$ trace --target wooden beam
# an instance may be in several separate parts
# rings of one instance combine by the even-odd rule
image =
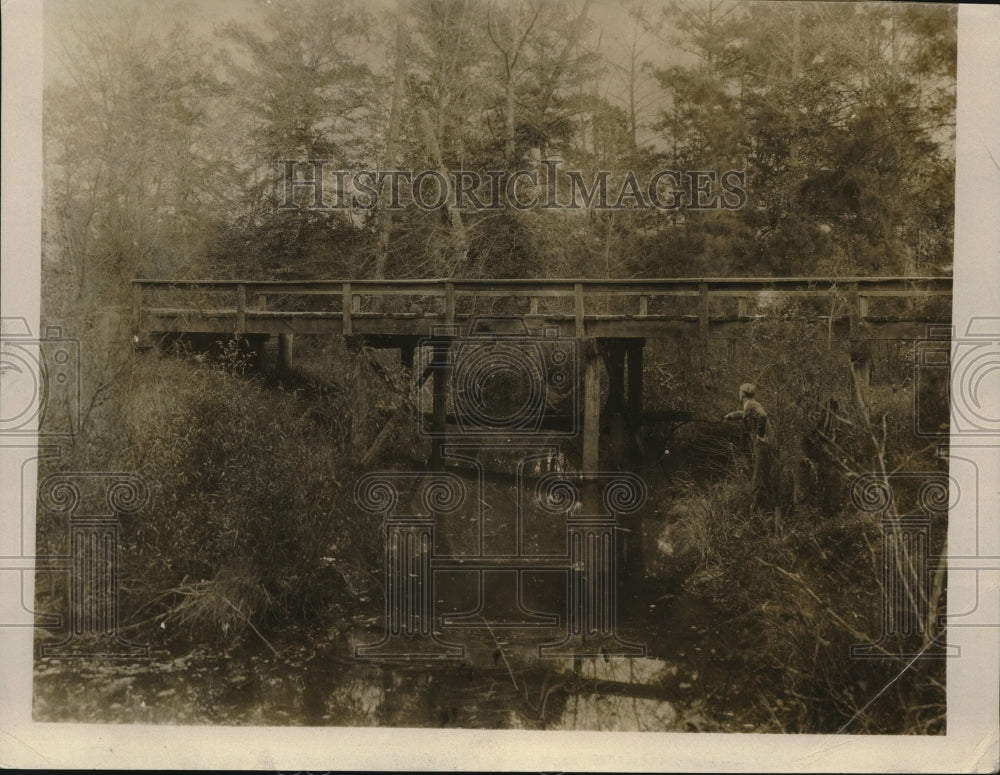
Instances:
[[[400,346],[400,360],[402,365],[406,368],[412,371],[414,362],[415,348],[414,343],[410,342]]]
[[[143,296],[143,286],[140,284],[133,284],[132,293],[133,291],[133,324],[136,331],[143,331],[143,306],[142,302]]]
[[[860,338],[861,332],[861,298],[857,283],[853,283],[850,288],[850,309],[849,313],[850,325],[850,340],[854,341]]]
[[[625,360],[626,350],[620,340],[610,340],[605,349],[606,356],[605,361],[609,379],[609,391],[607,405],[609,411],[621,411],[625,405]]]
[[[635,293],[654,293],[664,290],[683,288],[696,293],[699,283],[709,283],[714,290],[727,289],[738,295],[761,290],[784,291],[796,289],[824,292],[837,288],[843,289],[855,283],[866,289],[891,289],[893,293],[951,292],[952,277],[923,277],[842,277],[684,278],[612,279],[559,278],[549,279],[520,278],[447,280],[443,278],[377,280],[352,280],[365,293],[388,290],[423,294],[447,281],[454,282],[458,290],[466,291],[484,288],[501,288],[518,291],[528,295],[536,289],[561,289],[571,294],[575,283],[583,283],[589,292],[607,293],[627,289]],[[151,289],[216,288],[224,290],[234,288],[239,282],[255,288],[273,289],[277,292],[292,292],[296,289],[317,289],[329,293],[339,292],[344,279],[291,281],[281,280],[176,280],[157,278],[141,278],[131,281]]]

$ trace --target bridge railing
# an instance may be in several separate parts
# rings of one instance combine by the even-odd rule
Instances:
[[[782,298],[818,298],[843,299],[852,322],[868,320],[871,299],[896,299],[909,300],[950,297],[952,278],[932,277],[876,277],[830,278],[797,277],[793,278],[692,278],[613,280],[587,279],[425,279],[405,280],[205,281],[139,279],[134,281],[134,314],[139,325],[146,313],[178,317],[211,315],[232,318],[236,330],[245,331],[247,316],[286,315],[325,315],[343,318],[343,331],[350,334],[354,317],[398,314],[421,315],[453,323],[464,302],[499,300],[522,300],[523,314],[572,317],[578,335],[583,335],[585,320],[596,317],[665,318],[697,320],[705,327],[712,316],[712,304],[735,302],[737,319],[752,319],[754,310]],[[561,304],[557,312],[552,302]]]

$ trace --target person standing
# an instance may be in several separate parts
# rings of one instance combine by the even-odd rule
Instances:
[[[745,431],[750,435],[753,465],[752,484],[752,503],[759,509],[763,509],[770,505],[768,496],[770,471],[772,460],[773,433],[769,416],[761,404],[755,398],[755,384],[745,383],[739,387],[739,398],[742,404],[742,409],[724,414],[724,420],[729,421],[743,420]]]

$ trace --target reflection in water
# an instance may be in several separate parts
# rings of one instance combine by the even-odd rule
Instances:
[[[638,731],[664,731],[672,728],[677,719],[677,713],[668,702],[648,699],[622,697],[611,695],[577,695],[568,701],[566,709],[559,721],[548,728],[555,730]]]
[[[427,727],[666,731],[677,728],[679,713],[669,696],[676,696],[677,666],[655,659],[612,659],[552,660],[523,664],[501,643],[502,653],[470,649],[471,660],[453,664],[367,662],[346,658],[297,656],[286,650],[284,659],[262,654],[222,658],[197,651],[177,659],[157,659],[136,663],[42,660],[36,668],[34,715],[37,721],[70,721],[151,723]]]
[[[678,669],[660,660],[637,658],[620,660],[591,659],[580,662],[578,675],[584,687],[589,682],[594,683],[594,692],[579,691],[567,698],[565,710],[560,718],[547,728],[557,730],[644,731],[663,731],[672,729],[679,716],[672,704],[655,696],[664,679],[676,675]]]

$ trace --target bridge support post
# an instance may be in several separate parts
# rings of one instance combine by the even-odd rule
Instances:
[[[710,305],[709,286],[707,282],[701,282],[699,285],[699,300],[698,333],[699,347],[702,359],[703,371],[707,373],[709,361],[710,325]]]
[[[609,462],[609,467],[615,470],[620,470],[623,463],[625,448],[624,415],[625,403],[625,360],[626,352],[619,340],[611,340],[611,344],[607,350],[605,360],[609,378],[609,391],[607,403],[608,427],[610,436],[611,458]]]
[[[400,346],[400,361],[402,366],[412,371],[414,363],[415,347],[413,344],[408,342]]]
[[[626,413],[629,432],[629,459],[633,463],[641,461],[644,455],[644,441],[642,421],[643,401],[643,355],[644,339],[631,339],[626,346],[627,368],[627,406]]]
[[[293,334],[288,333],[278,334],[278,370],[281,372],[287,372],[292,368],[293,362]]]
[[[433,391],[431,467],[437,469],[443,465],[443,447],[446,441],[447,407],[448,386],[451,380],[451,369],[448,365],[448,353],[450,342],[446,341],[436,341],[433,346]]]
[[[599,501],[599,489],[593,475],[599,470],[600,385],[601,355],[596,339],[583,339],[581,349],[584,359],[583,410],[583,439],[581,469],[584,475],[583,490],[583,504],[588,513],[596,513]]]
[[[627,379],[624,386],[625,392],[623,411],[627,433],[627,443],[624,452],[628,464],[639,464],[643,456],[642,411],[643,361],[643,339],[627,339],[622,349],[623,360],[627,365]],[[619,559],[624,593],[633,596],[644,577],[642,517],[640,513],[628,513],[620,517]]]
[[[583,408],[583,429],[582,470],[586,473],[596,472],[599,466],[598,455],[600,400],[600,353],[595,339],[584,339],[582,349],[584,360]]]

